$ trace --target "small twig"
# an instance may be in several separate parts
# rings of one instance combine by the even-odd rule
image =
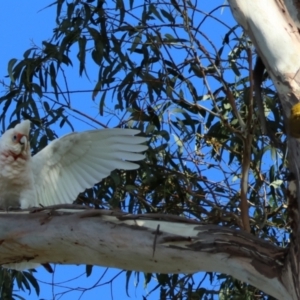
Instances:
[[[159,223],[157,226],[157,230],[156,228],[153,244],[153,253],[152,258],[154,258],[155,251],[156,247],[157,238],[159,233],[160,225]]]
[[[248,185],[250,166],[250,161],[251,151],[249,151],[251,148],[251,143],[249,147],[249,142],[253,143],[252,142],[252,136],[247,136],[249,137],[245,139],[244,144],[244,148],[242,162],[242,168],[241,189],[241,202],[240,206],[241,210],[241,216],[243,224],[244,229],[248,232],[250,232],[249,218],[248,206],[247,195],[248,189]]]

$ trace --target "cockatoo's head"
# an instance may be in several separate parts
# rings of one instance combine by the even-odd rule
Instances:
[[[6,156],[11,156],[15,159],[19,158],[17,157],[27,158],[29,153],[30,153],[29,134],[30,128],[30,122],[29,120],[25,120],[21,122],[22,123],[16,125],[15,127],[8,130],[3,134],[0,140],[0,148],[2,153]]]

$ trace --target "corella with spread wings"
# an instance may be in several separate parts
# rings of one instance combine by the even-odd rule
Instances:
[[[53,141],[49,145],[32,157],[31,156],[29,139],[30,121],[26,120],[3,133],[0,142],[0,206],[4,209],[15,207],[27,208],[41,205],[46,206],[58,204],[71,203],[75,200],[79,193],[91,187],[109,175],[113,170],[118,169],[130,170],[137,169],[139,165],[130,161],[138,161],[144,159],[144,155],[138,153],[146,150],[147,146],[142,144],[147,140],[143,137],[134,136],[140,131],[132,129],[110,129],[94,130],[77,133],[71,133]]]
[[[144,155],[139,153],[146,150],[147,146],[142,144],[146,142],[145,137],[134,136],[140,131],[132,129],[110,129],[94,130],[77,133],[71,133],[53,141],[49,145],[32,157],[31,155],[29,139],[30,121],[25,120],[3,134],[0,140],[0,208],[7,210],[18,207],[25,209],[41,205],[46,206],[58,204],[71,203],[75,200],[79,193],[91,187],[109,175],[115,169],[131,170],[136,169],[140,166],[132,161],[144,160]],[[10,265],[10,268],[23,269],[28,267],[26,263],[14,266]]]

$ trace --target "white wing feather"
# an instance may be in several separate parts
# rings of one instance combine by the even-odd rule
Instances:
[[[75,200],[79,193],[91,187],[109,175],[115,169],[133,170],[140,166],[128,161],[138,161],[144,159],[144,155],[138,153],[146,150],[148,146],[140,144],[145,142],[147,138],[132,136],[140,132],[138,130],[128,129],[104,129],[100,130],[87,131],[80,133],[72,133],[65,136],[52,142],[46,147],[32,158],[32,167],[34,179],[34,183],[38,201],[35,205],[43,204],[44,206],[67,203],[71,203]]]

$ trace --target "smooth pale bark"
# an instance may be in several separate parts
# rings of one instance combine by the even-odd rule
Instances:
[[[300,36],[298,28],[299,24],[299,6],[298,1],[292,0],[228,0],[232,12],[237,21],[244,29],[247,34],[251,39],[259,55],[263,61],[271,78],[277,90],[286,121],[290,114],[290,108],[300,100]],[[289,197],[289,213],[292,219],[291,224],[293,231],[286,261],[282,273],[281,280],[285,286],[288,293],[285,298],[275,297],[281,299],[285,299],[289,297],[293,299],[300,299],[300,263],[300,253],[298,247],[300,243],[300,224],[299,220],[300,194],[299,176],[300,164],[300,146],[299,141],[290,137],[289,132],[288,123],[286,122],[286,130],[288,135],[289,155],[289,167],[291,171],[296,177],[297,193],[296,199]]]
[[[269,294],[283,299],[292,299],[287,297],[288,293],[280,280],[280,274],[284,261],[284,250],[243,231],[239,231],[212,225],[205,225],[182,218],[163,215],[148,215],[138,216],[100,210],[90,210],[82,212],[69,214],[56,212],[49,217],[45,211],[31,214],[6,213],[0,215],[0,264],[5,264],[26,261],[38,263],[87,264],[147,272],[176,273],[193,273],[201,271],[212,271],[225,273],[255,286]]]
[[[279,94],[283,109],[287,118],[289,116],[292,105],[298,102],[300,98],[300,37],[297,26],[295,25],[286,8],[281,6],[279,1],[271,0],[266,0],[262,1],[256,0],[228,0],[233,14],[239,24],[243,27],[255,46],[256,50],[263,61],[274,83]]]

